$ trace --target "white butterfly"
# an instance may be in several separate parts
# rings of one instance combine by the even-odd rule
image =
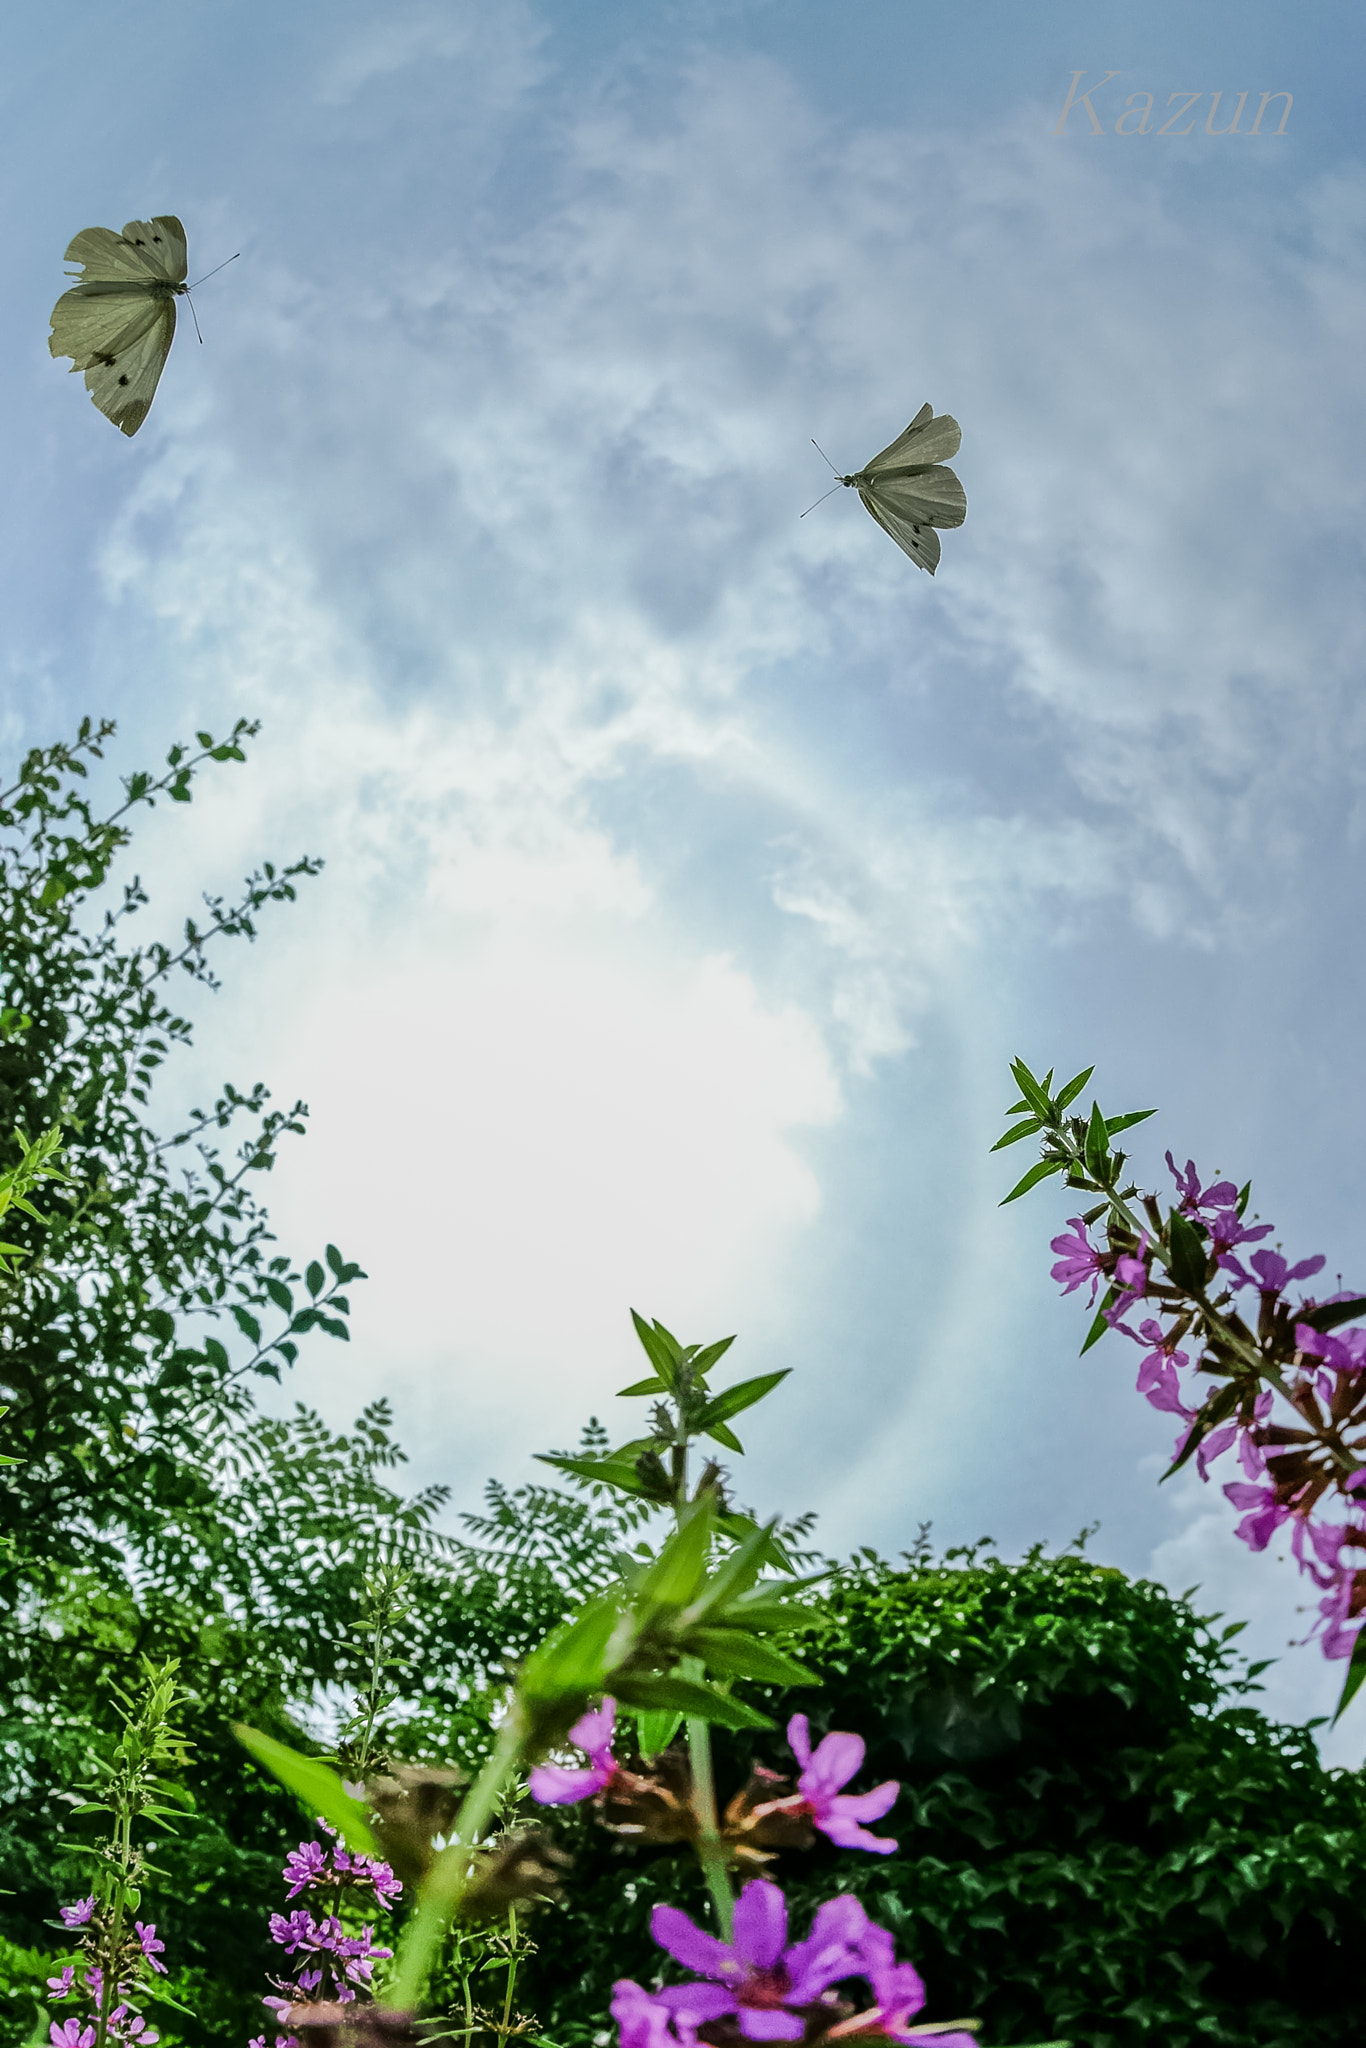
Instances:
[[[927,402],[902,434],[859,471],[839,478],[841,484],[857,489],[866,509],[918,566],[933,575],[941,557],[937,528],[955,528],[964,522],[967,510],[966,493],[954,472],[943,465],[961,446],[961,429],[952,416],[935,416]]]
[[[64,260],[82,266],[83,278],[58,300],[51,317],[50,353],[55,357],[71,356],[74,371],[83,371],[94,404],[128,437],[134,435],[147,415],[174,338],[176,323],[175,299],[187,293],[187,245],[184,227],[174,215],[127,223],[120,235],[102,226],[83,230],[69,244]]]

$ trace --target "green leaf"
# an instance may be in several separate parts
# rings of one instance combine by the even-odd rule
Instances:
[[[518,1678],[518,1691],[535,1700],[553,1700],[577,1693],[601,1692],[609,1667],[609,1646],[623,1618],[618,1603],[612,1596],[604,1595],[593,1601],[546,1637],[525,1662]]]
[[[243,1723],[232,1723],[233,1733],[250,1755],[290,1790],[300,1801],[310,1816],[319,1816],[339,1830],[349,1850],[382,1859],[384,1854],[371,1828],[367,1810],[347,1792],[340,1776],[320,1759],[304,1756]]]
[[[734,1334],[703,1348],[690,1361],[695,1378],[704,1381],[709,1372],[735,1341]]]
[[[1033,1117],[1011,1127],[991,1148],[991,1152],[997,1152],[1028,1136],[1036,1134],[1044,1127],[1038,1117]]]
[[[613,1685],[614,1696],[630,1707],[654,1711],[675,1710],[689,1717],[736,1729],[771,1729],[774,1725],[772,1719],[733,1697],[699,1681],[686,1678],[676,1673],[663,1676],[634,1674],[615,1678]]]
[[[1088,1083],[1095,1070],[1094,1066],[1090,1066],[1077,1075],[1062,1088],[1056,1099],[1056,1106],[1059,1112],[1065,1110]]]
[[[657,1374],[670,1392],[674,1390],[678,1365],[681,1357],[680,1346],[662,1326],[649,1324],[632,1308],[631,1314],[636,1333]]]
[[[1335,1725],[1347,1707],[1366,1681],[1366,1625],[1358,1631],[1345,1676],[1342,1692],[1330,1725]]]
[[[724,1391],[711,1401],[698,1420],[697,1426],[702,1432],[715,1435],[717,1424],[725,1421],[761,1400],[789,1375],[791,1368],[785,1368],[774,1372],[757,1376],[739,1383]]]
[[[1321,1334],[1325,1334],[1343,1323],[1354,1320],[1366,1312],[1366,1297],[1356,1297],[1349,1300],[1324,1304],[1305,1313],[1297,1314],[1294,1320],[1307,1324]]]
[[[769,1524],[761,1531],[766,1540],[766,1549],[763,1554],[762,1563],[770,1564],[779,1571],[789,1574],[795,1572],[795,1564],[790,1554],[775,1532],[774,1524]],[[759,1531],[759,1526],[751,1517],[735,1511],[719,1514],[717,1521],[718,1529],[728,1535],[739,1545]]]
[[[1101,1300],[1079,1355],[1084,1356],[1110,1328],[1105,1316],[1105,1311],[1112,1307],[1117,1297],[1115,1288],[1111,1286],[1106,1291]]]
[[[643,1759],[650,1762],[666,1749],[682,1725],[684,1715],[678,1708],[655,1711],[643,1711],[637,1715],[640,1751]]]
[[[310,1296],[316,1298],[324,1286],[326,1276],[322,1265],[314,1259],[309,1265],[306,1271],[305,1280]]]
[[[1094,1178],[1102,1179],[1109,1156],[1109,1146],[1105,1119],[1101,1113],[1098,1102],[1094,1102],[1086,1133],[1084,1151],[1086,1162]]]
[[[548,1463],[586,1481],[605,1484],[647,1499],[659,1501],[669,1499],[668,1491],[642,1478],[636,1468],[640,1454],[653,1448],[651,1439],[640,1439],[602,1457],[553,1454],[535,1454],[538,1461]]]
[[[714,1505],[708,1496],[690,1505],[676,1531],[668,1538],[657,1557],[644,1574],[636,1590],[635,1603],[637,1607],[655,1606],[683,1608],[696,1598],[704,1582],[715,1522]]]
[[[1230,1384],[1220,1390],[1210,1398],[1199,1412],[1181,1451],[1162,1475],[1162,1483],[1179,1471],[1193,1455],[1205,1438],[1232,1413],[1240,1397],[1240,1390],[1236,1384]]]
[[[743,1444],[725,1422],[717,1422],[704,1432],[724,1446],[739,1455],[743,1455]]]
[[[1111,1136],[1130,1128],[1156,1114],[1156,1110],[1151,1109],[1140,1112],[1132,1112],[1105,1120],[1106,1133]]]
[[[1208,1254],[1205,1242],[1193,1224],[1178,1211],[1173,1211],[1169,1221],[1169,1270],[1176,1285],[1189,1292],[1200,1293],[1205,1285],[1208,1269]]]
[[[1011,1064],[1011,1072],[1025,1100],[1036,1115],[1050,1125],[1054,1119],[1054,1108],[1044,1088],[1036,1081],[1023,1061],[1017,1058]]]
[[[723,1675],[782,1686],[820,1684],[819,1676],[797,1660],[785,1655],[757,1637],[737,1629],[721,1628],[701,1628],[690,1631],[686,1639],[689,1652],[701,1656],[709,1670]]]
[[[293,1314],[293,1298],[288,1288],[276,1278],[269,1277],[264,1280],[265,1291],[274,1304],[287,1314]]]
[[[669,1389],[663,1380],[656,1375],[637,1382],[618,1392],[618,1398],[624,1398],[645,1396],[655,1393],[667,1393]]]
[[[1046,1159],[1039,1162],[1028,1171],[998,1206],[1005,1206],[1017,1199],[1048,1177],[1063,1170],[1067,1164],[1066,1159]]]

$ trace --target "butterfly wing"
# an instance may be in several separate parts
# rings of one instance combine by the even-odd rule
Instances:
[[[127,437],[134,435],[146,417],[174,337],[176,321],[174,298],[115,290],[104,292],[84,286],[65,294],[54,309],[50,350],[56,356],[71,355],[74,370],[82,370],[94,403]]]
[[[101,227],[81,231],[68,246],[65,260],[80,266],[81,280],[60,298],[53,310],[49,347],[54,357],[70,356],[74,370],[82,370],[94,403],[128,436],[134,435],[146,417],[175,334],[175,297],[183,287],[187,271],[187,246],[183,226],[175,216],[158,216],[151,221],[126,223],[122,236]]]
[[[184,284],[187,276],[187,238],[182,224],[176,216],[159,216],[150,221],[136,221],[125,224],[121,240],[133,247],[153,277],[174,284]]]
[[[929,524],[900,516],[885,499],[884,492],[875,493],[860,485],[859,495],[868,511],[917,565],[933,575],[940,560],[941,548],[937,533]]]
[[[961,445],[961,429],[952,415],[934,416],[930,405],[926,403],[898,439],[869,461],[863,473],[875,475],[895,468],[927,466],[943,463],[957,453]]]
[[[960,481],[952,470],[942,465],[908,472],[869,477],[865,486],[884,507],[900,518],[924,525],[946,528],[960,527],[966,518],[967,506],[966,494]]]

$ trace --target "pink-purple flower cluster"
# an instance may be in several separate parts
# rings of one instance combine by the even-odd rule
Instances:
[[[112,2048],[151,2048],[160,2036],[130,2004],[139,1971],[167,1975],[166,1967],[159,1959],[166,1945],[158,1938],[155,1924],[136,1920],[131,1930],[125,1930],[118,1946],[118,1981],[115,1998],[106,2020],[106,2039]],[[54,2004],[78,1997],[98,2013],[104,1996],[105,1972],[96,1956],[101,1953],[100,1944],[107,1931],[93,1894],[59,1910],[63,1924],[69,1931],[84,1931],[83,1962],[66,1964],[59,1974],[46,1979]],[[63,2021],[50,2023],[49,2040],[53,2048],[93,2048],[97,2031],[95,2020],[72,2015]]]
[[[345,1893],[364,1893],[382,1910],[389,1911],[403,1887],[387,1864],[346,1850],[335,1830],[320,1818],[317,1824],[331,1840],[306,1842],[289,1853],[283,1871],[290,1901],[307,1892],[330,1892],[332,1911],[316,1912],[308,1905],[270,1916],[271,1939],[296,1961],[291,1978],[272,1978],[275,1990],[262,2001],[276,2020],[275,2048],[298,2048],[297,2038],[287,2030],[292,2009],[309,2004],[347,2005],[371,1990],[375,1963],[391,1958],[392,1950],[376,1943],[372,1924],[349,1932],[336,1909]],[[266,2048],[263,2034],[255,2038],[249,2048]]]
[[[620,2033],[620,2048],[738,2048],[741,2043],[853,2038],[925,2043],[923,2048],[975,2048],[972,2034],[963,2031],[927,2032],[910,2024],[925,2002],[925,1987],[911,1964],[896,1962],[891,1934],[871,1922],[857,1898],[844,1894],[818,1907],[807,1939],[789,1945],[786,1900],[777,1884],[758,1878],[745,1886],[735,1906],[733,1941],[727,1943],[700,1928],[680,1909],[659,1904],[651,1915],[653,1940],[694,1975],[689,1981],[649,1990],[629,1979],[616,1982],[611,2008]],[[865,1988],[850,2000],[834,1990],[855,1980]]]
[[[886,1855],[896,1850],[896,1840],[872,1836],[860,1823],[883,1818],[898,1797],[899,1785],[891,1780],[863,1794],[847,1795],[841,1790],[862,1768],[866,1748],[861,1737],[844,1731],[827,1734],[813,1753],[807,1716],[796,1713],[787,1726],[788,1741],[801,1768],[796,1796],[772,1801],[763,1810],[779,1810],[793,1818],[804,1818],[839,1846]],[[569,1743],[588,1754],[588,1768],[539,1765],[530,1771],[528,1783],[531,1794],[541,1804],[575,1804],[609,1790],[620,1774],[612,1750],[616,1708],[614,1700],[607,1696],[600,1707],[583,1715],[569,1731]]]
[[[1166,1156],[1179,1193],[1177,1212],[1198,1226],[1234,1294],[1252,1289],[1259,1300],[1258,1330],[1267,1331],[1280,1315],[1293,1329],[1294,1357],[1290,1416],[1275,1420],[1276,1395],[1265,1388],[1245,1409],[1199,1438],[1193,1457],[1201,1479],[1234,1446],[1245,1477],[1225,1484],[1223,1492],[1242,1516],[1235,1533],[1255,1550],[1264,1549],[1277,1529],[1290,1524],[1292,1553],[1322,1594],[1316,1626],[1326,1657],[1348,1658],[1366,1616],[1366,1467],[1338,1479],[1336,1489],[1349,1518],[1342,1524],[1315,1525],[1311,1518],[1334,1481],[1304,1453],[1325,1433],[1359,1411],[1366,1389],[1366,1328],[1324,1334],[1299,1317],[1352,1296],[1337,1293],[1322,1303],[1301,1300],[1287,1311],[1282,1299],[1287,1288],[1322,1271],[1326,1261],[1321,1254],[1291,1264],[1279,1253],[1263,1248],[1240,1257],[1237,1250],[1268,1237],[1275,1226],[1243,1224],[1236,1186],[1229,1180],[1203,1186],[1193,1161],[1180,1170],[1169,1151]],[[1185,1451],[1203,1401],[1197,1389],[1189,1399],[1183,1375],[1191,1366],[1191,1353],[1179,1347],[1193,1320],[1178,1298],[1156,1300],[1157,1316],[1125,1320],[1153,1289],[1150,1238],[1143,1232],[1136,1250],[1116,1257],[1093,1245],[1085,1219],[1073,1218],[1051,1247],[1059,1256],[1051,1272],[1068,1293],[1089,1284],[1092,1304],[1103,1281],[1114,1290],[1104,1319],[1142,1348],[1136,1387],[1153,1406],[1180,1419],[1175,1455]]]

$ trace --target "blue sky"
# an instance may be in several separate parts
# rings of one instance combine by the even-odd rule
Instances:
[[[191,815],[149,821],[137,857],[167,924],[266,854],[323,853],[327,872],[206,1003],[182,1099],[258,1075],[312,1104],[312,1135],[279,1165],[271,1207],[288,1246],[335,1239],[369,1268],[350,1353],[300,1365],[294,1389],[340,1423],[378,1390],[392,1396],[417,1479],[448,1477],[468,1504],[489,1472],[515,1478],[631,1376],[628,1302],[698,1340],[738,1329],[737,1367],[798,1369],[752,1431],[740,1488],[762,1509],[816,1506],[831,1545],[996,1536],[1007,1551],[1100,1521],[1094,1552],[1249,1617],[1276,1711],[1306,1715],[1332,1699],[1289,1565],[1244,1555],[1215,1488],[1158,1484],[1169,1432],[1137,1399],[1119,1339],[1078,1361],[1081,1317],[1047,1279],[1058,1199],[997,1209],[1010,1161],[991,1160],[1012,1052],[1069,1070],[1095,1061],[1106,1107],[1159,1106],[1135,1153],[1150,1182],[1166,1148],[1253,1180],[1288,1249],[1364,1278],[1362,539],[1366,192],[1354,89],[1364,51],[1358,10],[883,4],[261,6],[186,4],[36,11],[5,30],[3,149],[17,227],[0,330],[10,374],[5,747],[52,739],[85,710],[119,717],[123,768],[195,726],[259,715],[262,739]],[[205,345],[183,324],[148,425],[127,443],[46,354],[47,316],[76,230],[167,209],[187,222],[193,275],[242,252],[197,298]],[[960,418],[970,515],[932,583],[842,493],[799,521],[827,475],[810,437],[854,467],[929,400]],[[1283,134],[1217,136],[1240,92],[1294,94]],[[1157,135],[1174,95],[1198,94],[1190,137]],[[1079,70],[1105,132],[1060,112]],[[1153,93],[1149,133],[1115,133],[1120,116]]]

